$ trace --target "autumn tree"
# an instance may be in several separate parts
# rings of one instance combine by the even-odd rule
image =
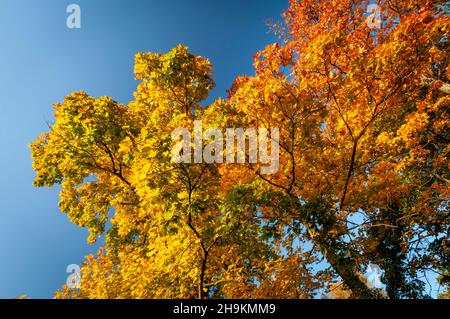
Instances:
[[[219,167],[213,163],[175,163],[171,161],[172,133],[178,128],[192,129],[195,119],[202,119],[204,126],[225,126],[227,118],[201,107],[200,103],[214,86],[211,65],[208,60],[188,52],[187,47],[179,46],[166,54],[140,53],[136,55],[135,76],[140,81],[134,99],[128,106],[122,105],[107,97],[93,98],[83,92],[76,92],[66,97],[62,104],[55,104],[55,123],[31,145],[33,166],[37,173],[35,181],[36,186],[62,185],[59,207],[74,223],[89,230],[88,242],[94,242],[100,236],[105,235],[106,245],[96,256],[88,256],[82,268],[82,281],[80,289],[63,288],[56,296],[63,298],[184,298],[214,296],[230,297],[263,296],[265,290],[273,290],[267,283],[274,279],[271,265],[279,265],[284,259],[275,249],[259,239],[260,225],[251,221],[257,209],[255,202],[242,204],[237,200],[243,197],[235,190],[228,192],[221,187]],[[311,296],[316,284],[286,292],[293,295]],[[306,269],[299,272],[299,277],[311,278]],[[292,280],[284,274],[279,284]],[[303,260],[298,255],[292,262]],[[216,101],[217,107],[225,103]],[[256,280],[264,284],[258,286]]]
[[[339,276],[354,298],[378,297],[376,291],[368,288],[358,275],[369,262],[377,263],[383,271],[382,280],[389,298],[424,298],[423,282],[418,277],[425,272],[449,267],[448,238],[450,232],[448,207],[449,189],[449,52],[449,28],[448,3],[444,1],[377,1],[381,19],[376,29],[366,15],[369,1],[290,1],[290,8],[284,13],[286,24],[278,27],[283,42],[269,46],[255,56],[256,76],[238,78],[230,91],[229,103],[241,111],[248,126],[280,127],[280,170],[277,175],[263,176],[251,165],[247,168],[255,173],[253,183],[265,183],[267,192],[279,192],[281,200],[290,199],[293,203],[280,215],[271,214],[272,222],[282,225],[313,245],[313,249],[326,259],[333,271]]]
[[[55,122],[31,146],[36,186],[61,185],[59,207],[74,223],[89,230],[89,242],[105,235],[106,246],[95,256],[88,256],[82,270],[81,289],[63,288],[56,296],[64,298],[312,298],[325,288],[338,285],[347,298],[427,298],[421,276],[430,271],[443,273],[450,268],[449,247],[449,210],[450,90],[448,2],[417,0],[377,2],[381,20],[375,21],[366,15],[369,1],[333,0],[292,1],[284,14],[284,23],[275,27],[281,37],[279,43],[268,46],[254,57],[255,75],[237,78],[225,99],[218,99],[210,105],[202,105],[214,85],[211,62],[179,45],[167,54],[137,53],[135,63],[135,76],[139,83],[132,102],[123,105],[107,97],[94,98],[83,92],[74,92],[55,106]],[[260,163],[178,162],[172,160],[175,140],[173,132],[180,128],[193,132],[196,121],[201,121],[204,128],[279,128],[279,170],[273,174],[263,174]],[[377,264],[382,270],[383,293],[368,284],[362,275],[369,263]]]

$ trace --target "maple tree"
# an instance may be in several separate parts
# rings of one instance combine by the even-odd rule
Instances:
[[[81,289],[63,288],[55,294],[60,298],[309,298],[338,285],[342,291],[334,296],[357,298],[427,298],[421,276],[429,270],[443,274],[450,268],[449,184],[450,116],[449,18],[447,1],[427,0],[379,1],[380,27],[373,29],[368,22],[366,12],[369,1],[333,0],[292,1],[284,14],[285,24],[276,27],[281,43],[270,45],[254,56],[255,75],[237,78],[225,99],[218,99],[208,106],[201,105],[215,85],[210,62],[179,45],[166,54],[138,53],[135,60],[135,76],[139,83],[132,102],[125,106],[107,97],[94,98],[83,92],[74,92],[55,106],[55,123],[31,145],[36,186],[62,185],[59,207],[74,223],[89,230],[91,243],[104,234],[106,245],[96,256],[88,256],[82,268]],[[174,129],[181,127],[193,130],[195,120],[201,120],[204,128],[279,128],[279,171],[274,174],[262,174],[258,163],[174,163],[171,159]],[[362,274],[369,263],[377,264],[382,271],[383,292],[369,285]]]

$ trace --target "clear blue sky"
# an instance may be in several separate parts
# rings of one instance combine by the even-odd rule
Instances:
[[[52,121],[52,104],[60,101],[70,92],[82,89],[94,96],[107,95],[124,104],[131,100],[136,83],[133,79],[133,55],[139,51],[166,52],[178,44],[186,44],[194,53],[207,57],[212,61],[217,85],[212,97],[224,96],[236,75],[252,74],[252,55],[269,43],[275,42],[276,38],[267,32],[266,19],[280,20],[280,13],[287,7],[287,0],[157,0],[150,1],[84,0],[0,0],[0,115],[1,144],[0,169],[0,298],[13,298],[25,293],[33,298],[47,298],[66,281],[66,265],[80,263],[85,255],[95,251],[99,247],[86,245],[87,233],[69,222],[66,216],[58,211],[58,189],[37,189],[32,186],[34,176],[27,144],[47,129],[46,121]],[[81,6],[82,29],[67,29],[66,24],[66,8],[71,2]]]

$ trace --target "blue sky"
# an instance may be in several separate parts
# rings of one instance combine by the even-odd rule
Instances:
[[[252,55],[266,45],[276,41],[275,35],[268,33],[267,19],[280,20],[280,14],[287,6],[287,0],[180,0],[129,1],[107,0],[39,0],[1,0],[0,5],[0,119],[1,145],[0,168],[0,298],[13,298],[25,293],[33,298],[49,298],[67,279],[66,267],[70,264],[80,264],[85,255],[97,251],[98,245],[91,246],[86,244],[87,232],[71,224],[65,215],[58,211],[58,189],[32,188],[34,174],[27,145],[42,132],[47,131],[46,121],[52,121],[52,104],[59,102],[70,92],[82,89],[94,96],[107,95],[122,103],[130,101],[137,82],[133,78],[133,56],[138,51],[166,52],[178,44],[185,44],[195,53],[209,58],[213,64],[217,86],[211,97],[223,96],[237,75],[252,74]],[[66,7],[74,2],[81,7],[81,29],[68,29]]]

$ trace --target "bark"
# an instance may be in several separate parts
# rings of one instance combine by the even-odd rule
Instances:
[[[320,208],[318,211],[308,212],[305,214],[301,214],[300,218],[303,224],[306,228],[313,243],[318,247],[325,258],[331,266],[342,279],[343,283],[352,291],[352,297],[358,299],[370,299],[379,298],[379,295],[373,290],[368,287],[365,282],[362,281],[357,271],[358,265],[356,260],[350,256],[344,256],[337,252],[339,246],[338,242],[320,231],[314,221],[309,218],[310,214],[320,214]],[[303,206],[299,210],[304,211]]]

